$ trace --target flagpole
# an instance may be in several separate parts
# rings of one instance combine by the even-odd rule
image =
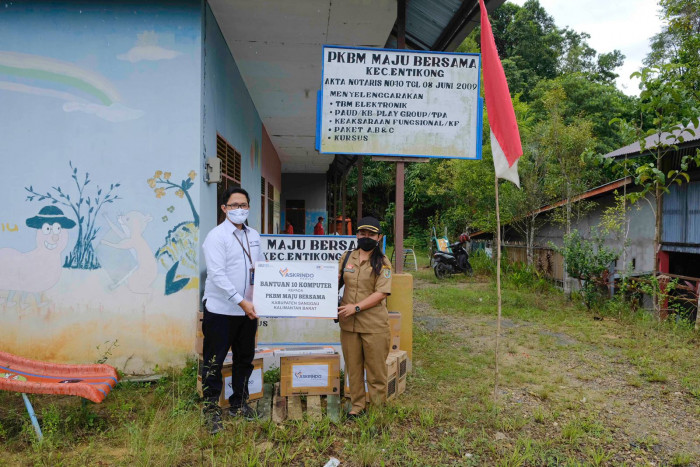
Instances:
[[[495,192],[496,214],[496,246],[495,244],[497,259],[496,277],[497,295],[497,330],[495,342],[495,365],[494,396],[494,402],[497,402],[498,398],[497,394],[499,379],[499,343],[501,331],[502,304],[501,287],[501,228],[500,219],[499,196],[499,180],[498,175],[495,175]]]

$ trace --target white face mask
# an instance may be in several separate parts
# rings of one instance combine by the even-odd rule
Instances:
[[[240,209],[232,209],[227,212],[228,219],[235,224],[243,224],[246,220],[249,214],[249,210],[238,208]]]

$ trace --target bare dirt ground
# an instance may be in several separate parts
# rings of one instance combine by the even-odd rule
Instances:
[[[495,440],[505,440],[525,436],[537,440],[556,439],[575,443],[582,434],[599,434],[602,464],[661,465],[700,465],[700,400],[681,385],[677,378],[647,372],[629,356],[634,354],[634,334],[630,335],[629,325],[608,317],[591,324],[591,329],[582,329],[560,323],[551,325],[542,319],[525,320],[512,317],[502,319],[502,338],[500,344],[500,400],[504,407],[504,414],[523,421],[510,432],[496,433]],[[417,297],[414,303],[414,325],[428,333],[445,328],[467,343],[475,354],[494,354],[497,321],[493,315],[443,312]],[[471,292],[489,287],[482,283],[467,282],[454,285]],[[418,279],[414,282],[416,290],[437,288],[441,285]],[[470,295],[465,298],[465,309],[469,309]],[[641,357],[653,361],[654,354]],[[527,423],[534,417],[538,423]]]

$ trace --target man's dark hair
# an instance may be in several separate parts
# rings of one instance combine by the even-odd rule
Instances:
[[[246,190],[239,187],[229,187],[223,192],[220,205],[226,205],[231,196],[232,195],[238,193],[242,194],[246,197],[248,205],[250,204],[250,200],[248,192]]]

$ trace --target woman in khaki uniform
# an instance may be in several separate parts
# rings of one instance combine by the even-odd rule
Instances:
[[[357,234],[358,249],[344,254],[341,258],[339,266],[345,286],[344,293],[338,311],[341,334],[341,343],[344,356],[346,377],[349,377],[350,396],[352,407],[348,414],[349,419],[361,414],[365,408],[364,370],[366,369],[367,388],[373,404],[381,404],[386,400],[387,384],[387,371],[386,362],[390,349],[390,330],[386,305],[386,297],[391,293],[391,264],[381,250],[379,243],[381,238],[379,221],[371,217],[365,217],[359,221]]]

